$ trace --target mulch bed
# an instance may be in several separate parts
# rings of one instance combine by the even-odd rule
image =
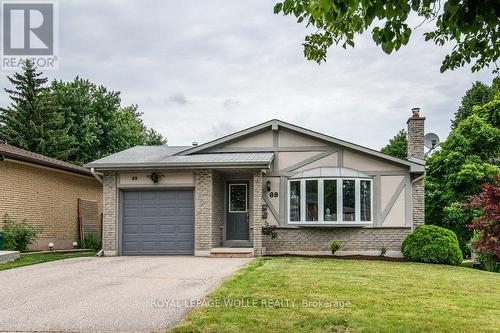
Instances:
[[[399,258],[380,256],[374,256],[352,255],[341,256],[325,255],[317,255],[295,254],[278,254],[274,255],[270,254],[264,256],[269,257],[298,257],[311,258],[334,259],[357,260],[372,260],[385,261],[400,262],[407,261],[403,258]]]

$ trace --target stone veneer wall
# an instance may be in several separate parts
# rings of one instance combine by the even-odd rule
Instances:
[[[414,114],[407,120],[408,132],[408,157],[411,157],[419,159],[423,161],[425,158],[424,148],[425,122],[425,118],[420,116],[418,108],[412,110]],[[411,192],[412,202],[412,228],[425,223],[425,207],[424,202],[425,198],[424,187],[424,180],[422,179],[412,184]],[[412,181],[422,175],[412,175]]]
[[[269,236],[264,236],[263,244],[266,248],[266,253],[273,254],[278,254],[279,252],[320,251],[330,251],[329,241],[333,240],[341,241],[342,246],[341,251],[360,251],[375,250],[380,251],[384,246],[387,250],[396,251],[400,251],[401,244],[407,234],[411,231],[410,228],[342,228],[281,228],[277,229],[277,238],[273,239]]]
[[[225,186],[224,179],[220,173],[216,171],[213,172],[212,185],[213,192],[212,201],[212,221],[213,225],[212,230],[212,247],[221,247],[223,238],[222,235],[223,230],[222,227],[224,222],[225,204],[224,206],[225,194],[224,196]]]
[[[103,243],[103,249],[106,255],[117,255],[118,248],[117,247],[117,190],[117,175],[115,171],[105,171],[103,175],[103,235],[102,239]]]
[[[195,170],[195,255],[207,255],[212,247],[213,235],[212,231],[213,223],[213,199],[212,195],[213,191],[213,171],[205,169]]]
[[[263,256],[262,249],[263,244],[262,225],[262,194],[263,189],[262,184],[262,170],[254,170],[253,177],[253,203],[252,207],[253,215],[252,223],[254,256]]]
[[[425,223],[425,194],[424,179],[421,179],[412,184],[412,213],[411,211],[412,219],[412,224],[413,228],[414,228]],[[422,175],[412,175],[412,181]]]

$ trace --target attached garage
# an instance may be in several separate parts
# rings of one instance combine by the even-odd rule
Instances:
[[[128,190],[122,192],[122,255],[155,255],[178,254],[194,254],[194,195],[193,190]]]

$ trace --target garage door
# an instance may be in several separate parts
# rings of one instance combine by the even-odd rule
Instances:
[[[122,238],[122,255],[186,254],[194,254],[194,198],[192,190],[165,190],[163,191],[123,191]]]

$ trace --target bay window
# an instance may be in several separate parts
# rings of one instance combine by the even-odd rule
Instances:
[[[300,204],[301,188],[300,181],[290,181],[289,184],[289,209],[290,207],[289,216],[289,220],[293,222],[297,222],[301,221],[301,213]]]
[[[373,203],[372,192],[372,180],[360,178],[317,178],[313,179],[302,179],[290,180],[288,184],[288,189],[289,223],[302,224],[345,224],[368,223],[372,222]]]

